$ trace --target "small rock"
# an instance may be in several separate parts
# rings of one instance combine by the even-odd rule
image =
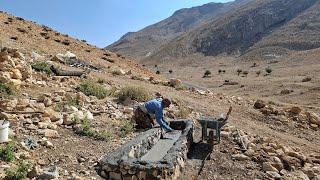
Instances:
[[[301,113],[302,109],[299,107],[293,107],[288,111],[294,115],[298,115]]]
[[[278,173],[274,171],[267,171],[266,174],[272,178],[276,179],[280,179],[281,177],[282,176]]]
[[[243,154],[235,154],[231,156],[233,157],[232,158],[236,160],[241,161],[249,160],[251,159],[247,156]]]
[[[39,133],[43,135],[45,136],[43,137],[53,138],[57,138],[61,136],[59,134],[56,130],[46,129],[39,132]]]
[[[264,162],[262,165],[262,170],[266,172],[269,171],[278,172],[277,168],[273,167],[270,162]]]
[[[58,179],[59,177],[59,172],[58,167],[54,166],[55,167],[51,167],[45,170],[37,179],[45,180]]]
[[[254,108],[257,109],[261,109],[265,107],[266,106],[265,102],[261,100],[257,100],[254,105]]]

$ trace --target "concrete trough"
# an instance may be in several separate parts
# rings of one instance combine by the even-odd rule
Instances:
[[[153,128],[143,133],[128,143],[127,143],[112,153],[102,157],[98,164],[97,169],[98,174],[105,179],[123,180],[172,179],[177,179],[181,174],[184,168],[185,161],[187,160],[187,154],[193,141],[193,130],[194,126],[192,120],[178,120],[170,122],[170,126],[176,131],[170,133],[166,133],[161,140],[161,132],[160,128]]]

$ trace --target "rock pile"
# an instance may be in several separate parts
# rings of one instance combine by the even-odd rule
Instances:
[[[278,116],[285,120],[286,121],[288,120],[296,123],[298,128],[310,128],[314,130],[319,130],[320,128],[320,119],[319,115],[313,112],[310,112],[303,109],[297,106],[280,108],[277,108],[269,104],[267,104],[263,101],[261,100],[257,100],[254,105],[254,108],[259,110],[262,113],[267,116]]]
[[[232,158],[238,161],[246,161],[251,160],[256,162],[260,164],[261,169],[265,174],[266,178],[278,179],[282,178],[289,179],[301,177],[305,177],[304,179],[320,178],[320,154],[311,154],[307,155],[302,152],[297,148],[292,148],[288,146],[284,146],[270,138],[265,138],[254,135],[251,135],[240,130],[236,130],[233,126],[226,126],[222,132],[223,136],[227,137],[231,139],[239,145],[239,148],[233,153]]]
[[[19,52],[15,49],[3,48],[0,53],[0,81],[1,83],[10,84],[15,86],[19,88],[22,84],[22,80],[23,81],[32,77],[32,71],[31,67],[27,63],[23,54]]]

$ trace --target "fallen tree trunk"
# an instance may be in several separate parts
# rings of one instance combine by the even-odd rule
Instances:
[[[90,73],[90,70],[82,71],[73,71],[63,70],[58,68],[53,65],[51,67],[52,72],[57,76],[72,76],[83,77]]]

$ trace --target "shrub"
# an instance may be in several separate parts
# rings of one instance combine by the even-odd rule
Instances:
[[[169,70],[169,73],[172,74],[174,72],[171,70]]]
[[[97,81],[97,83],[102,84],[106,82],[105,79],[99,78]]]
[[[6,175],[5,179],[8,180],[21,180],[26,179],[29,169],[32,167],[32,164],[28,161],[23,161],[19,163],[18,167],[14,169],[10,168],[10,169],[6,171]]]
[[[77,90],[83,92],[85,95],[90,96],[95,96],[99,99],[102,99],[106,97],[108,93],[108,92],[105,88],[100,85],[93,82],[87,81],[83,82],[77,87]]]
[[[160,71],[158,70],[157,69],[156,74],[160,74]]]
[[[82,122],[82,124],[83,132],[82,132],[84,136],[92,137],[95,136],[96,133],[92,130],[91,125],[88,119],[84,119]]]
[[[243,71],[243,75],[247,76],[249,73],[248,71]]]
[[[138,87],[123,87],[117,94],[118,100],[121,102],[123,102],[128,98],[132,99],[130,100],[143,101],[147,101],[151,99],[152,98],[149,92],[142,88]]]
[[[101,140],[109,142],[110,141],[113,139],[113,134],[110,132],[105,130],[102,132],[97,134],[97,138]]]
[[[218,71],[218,74],[221,74],[222,70],[220,68]]]
[[[51,69],[51,65],[49,63],[45,62],[35,62],[31,64],[31,66],[34,70],[39,72],[43,72],[50,75],[51,74],[53,73]]]
[[[310,77],[305,77],[303,80],[302,78],[302,82],[308,82],[312,80],[312,78]]]
[[[211,71],[207,70],[206,70],[203,77],[208,77],[212,74]]]
[[[120,129],[120,137],[122,137],[122,138],[131,133],[134,132],[135,128],[134,129],[134,125],[131,121],[127,120],[123,120],[122,122],[121,120]]]
[[[15,94],[17,90],[15,86],[8,84],[4,84],[0,82],[0,97],[4,97],[6,96],[13,95]]]
[[[112,75],[117,76],[118,75],[119,76],[124,74],[118,69],[119,70],[114,70],[112,71]]]
[[[272,70],[270,67],[266,68],[265,71],[269,74],[271,74]]]
[[[257,76],[260,76],[261,72],[262,71],[258,71],[256,72]]]
[[[14,143],[9,143],[5,148],[1,148],[0,151],[0,159],[7,162],[11,162],[14,158],[14,151],[15,147]]]
[[[242,71],[241,69],[237,69],[237,71],[238,77]]]
[[[154,65],[155,68],[159,67],[157,66],[159,65]]]

